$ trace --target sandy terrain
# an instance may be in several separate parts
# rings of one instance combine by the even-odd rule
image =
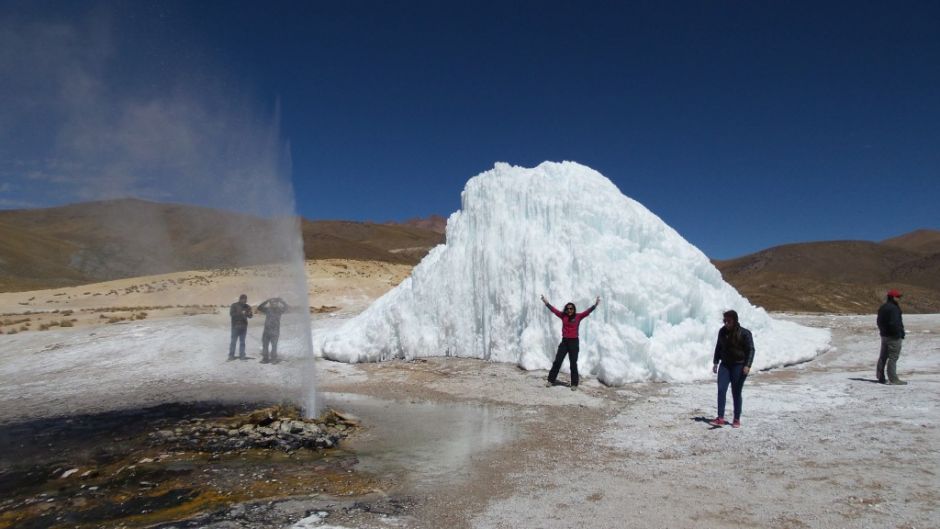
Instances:
[[[588,376],[577,393],[563,386],[544,388],[545,372],[525,372],[511,365],[452,358],[351,365],[317,361],[319,403],[349,410],[363,419],[363,431],[347,443],[360,461],[355,471],[373,475],[384,487],[373,496],[357,498],[296,497],[266,504],[263,516],[244,506],[233,507],[231,516],[207,518],[196,526],[220,528],[250,527],[605,528],[613,527],[940,528],[940,315],[905,316],[908,332],[898,370],[909,386],[886,386],[872,382],[878,342],[872,316],[778,315],[805,324],[832,328],[834,349],[809,363],[751,375],[745,387],[744,428],[712,428],[703,421],[715,415],[714,381],[685,384],[639,384],[609,389]],[[174,304],[215,305],[215,310],[186,317],[167,308],[158,316],[110,324],[88,317],[72,326],[0,336],[0,422],[186,400],[219,399],[274,399],[300,392],[299,359],[292,356],[290,341],[283,348],[288,361],[275,366],[223,361],[228,340],[228,317],[220,311],[242,290],[255,302],[264,297],[263,272],[174,274],[164,291],[140,292],[170,276],[50,291],[0,295],[0,312],[42,311],[156,305],[159,299],[174,299]],[[310,305],[339,308],[313,315],[314,330],[337,324],[405,276],[408,267],[331,262],[307,265],[314,286]],[[257,351],[259,329],[249,331],[250,350]]]
[[[6,334],[47,330],[58,327],[73,327],[187,315],[223,313],[241,292],[248,295],[250,303],[255,306],[266,298],[282,295],[288,281],[282,271],[275,267],[260,267],[184,272],[125,279],[74,287],[0,294],[0,333]],[[358,313],[377,297],[399,283],[411,272],[407,264],[338,260],[307,261],[305,270],[309,287],[308,304],[314,312]]]

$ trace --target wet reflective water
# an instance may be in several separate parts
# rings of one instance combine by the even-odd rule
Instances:
[[[380,476],[405,476],[407,480],[424,482],[453,481],[469,477],[469,463],[472,458],[479,457],[514,438],[517,432],[509,410],[497,406],[387,400],[347,393],[325,393],[321,395],[327,404],[357,415],[362,419],[362,429],[355,437],[344,442],[344,447],[353,450],[360,461],[359,469]]]

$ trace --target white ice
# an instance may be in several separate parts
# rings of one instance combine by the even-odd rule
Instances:
[[[469,180],[462,194],[462,207],[447,220],[446,243],[432,250],[405,281],[341,327],[314,335],[314,350],[326,358],[348,362],[449,355],[514,363],[527,370],[549,369],[560,337],[561,322],[538,299],[543,293],[557,308],[572,300],[582,312],[600,295],[602,304],[581,325],[579,371],[612,386],[640,380],[688,381],[708,377],[722,313],[730,308],[738,311],[742,325],[752,331],[756,344],[755,370],[810,360],[829,346],[830,332],[772,319],[762,308],[754,307],[726,282],[704,254],[638,202],[624,195],[610,180],[590,168],[572,162],[544,163],[532,169],[501,164]]]

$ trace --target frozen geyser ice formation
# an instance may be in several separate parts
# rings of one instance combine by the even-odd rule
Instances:
[[[687,381],[709,376],[714,345],[723,310],[737,309],[743,325],[753,331],[757,351],[753,368],[766,368],[810,359],[828,346],[830,332],[772,319],[762,308],[754,307],[727,283],[705,255],[638,202],[624,196],[612,182],[594,170],[574,162],[544,163],[532,169],[501,164],[469,180],[462,194],[462,208],[447,220],[446,243],[435,248],[413,271],[411,276],[364,311],[338,328],[314,337],[314,350],[328,359],[352,362],[448,355],[516,363],[524,369],[549,369],[560,334],[560,322],[538,300],[542,293],[558,307],[571,300],[583,311],[599,295],[603,302],[582,324],[579,370],[611,386],[639,380]]]

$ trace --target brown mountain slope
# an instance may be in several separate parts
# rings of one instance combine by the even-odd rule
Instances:
[[[412,218],[402,222],[396,222],[392,221],[385,223],[391,225],[405,225],[417,227],[433,231],[442,234],[444,234],[446,230],[447,218],[439,215],[431,215],[426,218]]]
[[[120,278],[177,271],[249,265],[274,261],[289,251],[296,235],[296,220],[267,220],[236,213],[185,205],[161,204],[132,199],[87,203],[47,209],[0,211],[0,291],[57,287]],[[775,247],[736,259],[716,262],[726,280],[754,303],[771,310],[869,313],[876,309],[888,288],[899,288],[905,293],[904,306],[908,312],[940,312],[940,252],[935,251],[940,235],[937,230],[920,230],[878,243],[863,241],[816,242]],[[415,264],[435,245],[443,242],[444,235],[415,226],[336,221],[300,221],[306,259],[341,258]]]
[[[870,282],[884,282],[892,280],[892,270],[904,263],[920,258],[920,254],[902,249],[890,248],[878,243],[862,241],[835,241],[792,244],[775,247],[742,257],[726,261],[719,261],[721,270],[737,277],[759,275],[776,274],[797,275],[808,278],[841,283]]]
[[[904,292],[904,308],[910,312],[940,312],[940,253],[930,254],[912,248],[929,250],[932,238],[930,230],[919,230],[914,237],[903,236],[881,243],[862,241],[842,241],[793,244],[776,247],[735,259],[715,262],[725,278],[753,303],[771,310],[864,313],[876,310],[888,288],[897,288]]]
[[[0,291],[11,290],[15,284],[21,289],[30,289],[49,288],[69,285],[82,280],[84,275],[68,266],[68,262],[64,257],[78,250],[76,245],[40,234],[24,232],[19,227],[0,222],[0,277]]]
[[[442,234],[418,227],[407,225],[393,225],[364,222],[338,221],[310,221],[304,220],[302,225],[305,240],[326,235],[345,241],[381,250],[392,255],[400,254],[408,250],[419,249],[421,257],[414,259],[410,257],[387,257],[383,260],[415,264],[433,247],[443,242]],[[320,258],[317,247],[310,247],[308,258]]]
[[[889,246],[896,247],[911,251],[927,254],[933,254],[940,253],[940,230],[935,230],[921,229],[900,236],[884,240],[881,244]]]
[[[186,205],[156,203],[133,199],[124,199],[77,204],[45,209],[0,211],[0,289],[6,291],[45,288],[176,271],[251,265],[275,261],[289,253],[296,240],[297,219],[266,219],[225,211]],[[366,223],[301,221],[305,258],[345,258],[414,264],[443,238],[440,234],[408,226],[389,226]]]
[[[273,260],[286,253],[288,244],[275,235],[280,231],[278,222],[212,209],[128,199],[70,205],[64,207],[0,212],[0,223],[20,235],[41,238],[48,242],[47,260],[59,269],[64,268],[70,273],[45,275],[36,270],[27,270],[29,279],[57,282],[74,278],[95,281],[197,268],[206,268],[256,264]],[[32,258],[30,250],[15,256],[17,249],[3,245],[8,257],[3,272],[14,273]]]
[[[906,262],[896,268],[893,275],[897,282],[927,287],[928,288],[940,289],[940,252],[928,255],[926,255],[918,259]]]
[[[350,241],[339,236],[317,230],[304,230],[303,236],[304,246],[308,259],[346,259],[380,261],[402,264],[416,264],[405,258],[368,244]]]

